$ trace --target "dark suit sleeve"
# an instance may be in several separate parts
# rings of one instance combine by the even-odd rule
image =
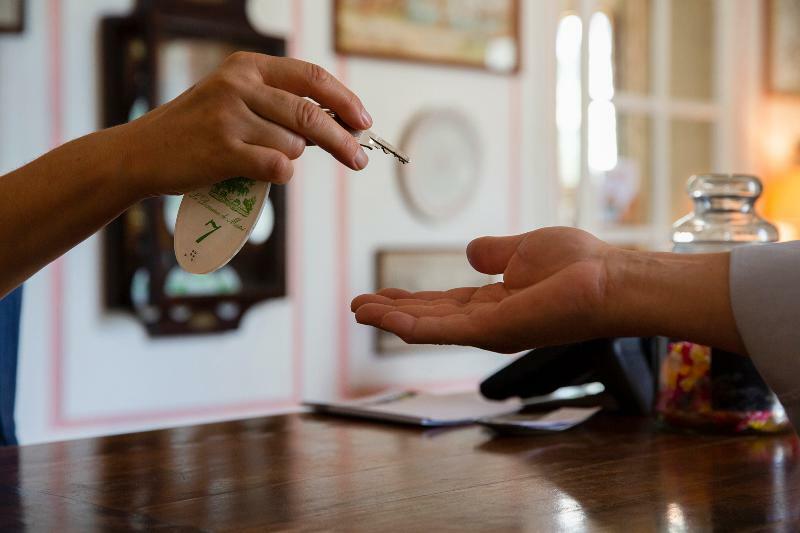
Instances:
[[[16,386],[19,336],[20,314],[22,295],[22,286],[0,299],[0,445],[12,445],[17,444],[14,417]]]
[[[730,285],[731,302],[738,329],[752,360],[766,382],[778,396],[795,428],[800,429],[800,241],[793,242],[735,248],[731,254]]]

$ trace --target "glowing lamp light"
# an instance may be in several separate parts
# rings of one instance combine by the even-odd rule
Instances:
[[[767,219],[778,227],[781,242],[800,239],[800,159],[792,167],[767,182],[765,186],[762,208]]]

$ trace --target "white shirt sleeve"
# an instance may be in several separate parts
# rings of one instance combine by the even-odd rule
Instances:
[[[753,362],[765,381],[778,396],[795,428],[800,429],[800,241],[786,243],[739,247],[732,250],[730,270],[730,291],[732,308],[739,332]]]

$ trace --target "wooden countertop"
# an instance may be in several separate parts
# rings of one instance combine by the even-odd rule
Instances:
[[[28,528],[54,531],[106,529],[264,530],[431,531],[455,530],[532,531],[624,530],[789,529],[800,529],[800,476],[797,438],[792,434],[768,437],[699,436],[658,431],[650,420],[600,414],[580,428],[560,434],[530,437],[497,437],[479,428],[423,431],[419,429],[311,415],[289,415],[0,450],[0,529]]]

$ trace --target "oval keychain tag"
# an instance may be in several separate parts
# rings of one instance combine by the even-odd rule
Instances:
[[[271,184],[242,177],[237,177],[185,194],[179,207],[174,234],[174,250],[178,264],[186,271],[195,274],[205,274],[215,271],[229,262],[246,243],[258,220],[269,192]]]

